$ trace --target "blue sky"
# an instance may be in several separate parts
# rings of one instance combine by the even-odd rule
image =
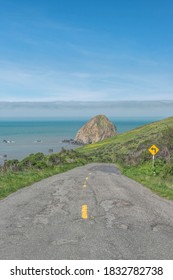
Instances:
[[[136,0],[62,0],[32,0],[28,1],[18,0],[0,0],[0,101],[82,101],[86,102],[91,101],[150,100],[173,100],[173,34],[172,30],[173,24],[173,1],[169,0],[162,1]]]

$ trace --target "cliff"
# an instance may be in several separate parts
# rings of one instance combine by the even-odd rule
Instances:
[[[77,133],[75,139],[76,142],[84,144],[89,144],[97,142],[116,135],[117,134],[116,129],[116,128],[112,122],[104,115],[97,115],[88,121]]]

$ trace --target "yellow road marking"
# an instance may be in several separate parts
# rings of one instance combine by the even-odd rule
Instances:
[[[82,218],[84,219],[88,219],[88,207],[85,203],[83,206],[82,204]]]
[[[83,188],[86,188],[86,184],[87,184],[88,177],[87,176],[83,185]]]

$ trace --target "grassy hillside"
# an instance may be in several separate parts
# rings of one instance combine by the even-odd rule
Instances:
[[[142,126],[136,129],[118,135],[103,141],[92,144],[86,145],[78,149],[78,151],[87,154],[92,155],[96,158],[102,159],[109,159],[116,163],[116,161],[128,164],[136,164],[140,162],[145,158],[149,158],[148,148],[153,144],[159,147],[160,151],[156,157],[162,158],[164,157],[167,162],[170,155],[173,151],[173,117],[166,119]],[[166,154],[166,150],[168,150]]]
[[[94,144],[86,145],[75,150],[68,150],[62,149],[61,153],[53,154],[47,156],[41,153],[33,154],[30,155],[21,161],[15,160],[8,160],[0,170],[0,199],[15,191],[20,188],[24,187],[49,176],[63,172],[75,167],[86,164],[90,162],[106,162],[115,163],[121,170],[124,174],[140,182],[160,195],[173,200],[173,117],[160,121],[149,124]],[[148,150],[148,149],[154,143],[160,150],[156,157],[154,169],[152,166],[152,157]]]
[[[173,200],[173,117],[171,117],[160,121],[151,123],[130,131],[118,135],[101,142],[84,146],[78,149],[79,152],[92,158],[93,161],[106,162],[111,162],[116,164],[122,171],[126,175],[142,183],[159,194]],[[159,153],[155,157],[155,165],[153,169],[152,165],[152,155],[148,152],[148,148],[154,144],[159,148]]]

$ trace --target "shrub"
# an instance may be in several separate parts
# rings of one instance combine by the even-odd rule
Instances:
[[[59,155],[60,154],[53,154],[49,156],[48,161],[53,165],[57,165],[61,163],[61,159]]]
[[[19,165],[18,167],[19,161],[15,159],[16,160],[9,160],[4,162],[3,170],[4,168],[4,170],[13,171],[19,171]]]

